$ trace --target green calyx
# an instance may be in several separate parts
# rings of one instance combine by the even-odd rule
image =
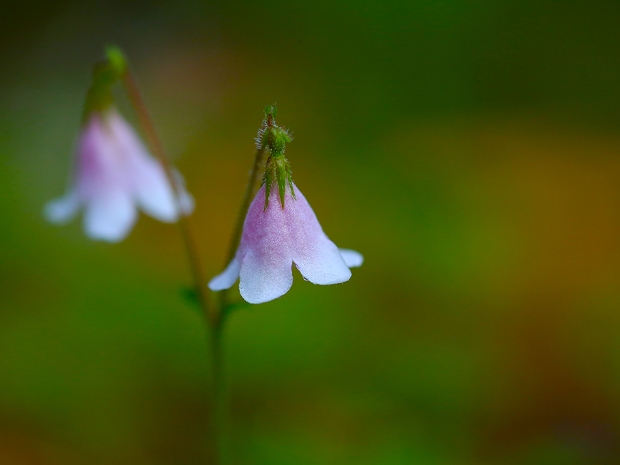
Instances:
[[[263,183],[266,187],[265,192],[266,197],[264,210],[267,210],[271,189],[274,182],[277,182],[280,200],[282,209],[283,209],[285,204],[286,189],[288,186],[294,199],[295,197],[292,180],[292,173],[289,162],[282,156],[276,157],[270,156],[266,164],[265,171],[263,178]]]
[[[127,62],[120,49],[113,47],[109,47],[106,51],[107,59],[98,63],[94,66],[91,86],[87,94],[84,106],[83,117],[83,121],[86,121],[93,112],[101,112],[111,107],[113,103],[114,99],[112,92],[112,86],[118,82],[123,77],[127,70]]]
[[[281,206],[283,209],[285,204],[286,188],[289,188],[294,199],[295,196],[292,179],[292,171],[289,163],[284,155],[286,143],[291,142],[292,137],[285,128],[278,126],[275,121],[275,116],[278,109],[274,106],[267,106],[265,110],[265,117],[257,138],[257,144],[259,149],[269,149],[270,153],[269,157],[266,163],[264,176],[262,181],[265,186],[265,193],[266,197],[264,211],[268,207],[271,189],[274,182],[277,182]]]

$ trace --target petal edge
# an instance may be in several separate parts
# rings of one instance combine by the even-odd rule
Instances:
[[[362,255],[358,252],[353,250],[340,248],[339,251],[345,263],[349,268],[356,267],[360,267],[363,263],[364,259]]]
[[[315,284],[324,285],[339,284],[347,281],[351,278],[351,273],[335,244],[324,235],[319,241],[308,248],[305,248],[293,258],[295,264],[305,279]]]
[[[239,288],[242,297],[249,303],[256,304],[267,302],[282,296],[291,288],[293,282],[292,267],[292,260],[265,261],[254,255],[252,251],[248,251],[242,261],[240,273],[240,284]]]
[[[225,270],[211,279],[208,284],[208,287],[213,291],[220,291],[226,289],[228,289],[238,280],[241,266],[239,260],[235,257],[229,264]]]
[[[44,208],[44,215],[47,220],[52,223],[59,224],[65,223],[72,219],[76,214],[79,207],[79,200],[77,194],[73,191],[71,191],[64,196],[47,203]]]
[[[86,234],[93,239],[111,242],[118,242],[126,237],[135,222],[137,213],[131,198],[123,193],[112,193],[112,195],[97,197],[93,199],[87,204],[84,216],[84,226]]]

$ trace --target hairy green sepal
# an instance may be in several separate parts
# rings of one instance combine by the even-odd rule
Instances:
[[[292,179],[292,171],[289,163],[284,155],[286,143],[291,142],[292,138],[286,129],[277,125],[275,121],[275,117],[277,110],[275,106],[268,106],[265,110],[265,118],[257,139],[260,147],[269,149],[270,155],[266,163],[263,179],[263,185],[265,185],[265,193],[266,197],[264,211],[268,208],[270,195],[273,183],[277,183],[281,206],[283,210],[285,205],[286,189],[288,187],[294,199],[295,196]]]

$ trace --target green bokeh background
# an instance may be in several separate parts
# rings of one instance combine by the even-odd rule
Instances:
[[[64,191],[91,67],[108,43],[119,44],[129,55],[163,142],[197,201],[194,219],[208,276],[219,273],[254,153],[253,139],[266,104],[278,102],[280,123],[292,129],[296,139],[287,149],[296,180],[332,241],[363,253],[366,261],[346,285],[319,287],[304,281],[296,271],[292,291],[274,302],[238,309],[226,331],[227,371],[231,396],[232,463],[256,465],[405,464],[451,465],[498,464],[620,464],[620,3],[613,1],[454,0],[176,1],[1,1],[0,30],[0,464],[188,465],[209,463],[209,363],[205,331],[199,314],[182,296],[190,281],[177,228],[142,216],[128,239],[117,245],[89,242],[77,220],[63,228],[47,224],[40,213],[44,204]],[[130,120],[135,119],[121,93],[121,106]]]

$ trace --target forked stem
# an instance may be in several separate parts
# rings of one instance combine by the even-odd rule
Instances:
[[[122,76],[122,81],[139,119],[148,143],[154,155],[161,164],[174,193],[174,199],[179,216],[178,222],[190,266],[198,301],[210,331],[211,341],[211,355],[213,372],[212,405],[214,410],[212,415],[214,433],[215,437],[213,443],[213,464],[218,465],[223,463],[226,448],[227,408],[223,366],[222,341],[223,322],[222,313],[217,306],[210,306],[206,281],[198,249],[196,244],[194,232],[190,219],[181,207],[182,186],[174,172],[170,162],[166,156],[134,77],[127,68]]]
[[[182,209],[180,200],[183,188],[170,163],[165,154],[134,77],[124,62],[124,70],[121,77],[125,88],[139,119],[149,146],[163,168],[174,194],[174,199],[179,216],[179,225],[193,278],[198,301],[210,331],[211,341],[211,357],[213,372],[213,388],[212,415],[215,438],[213,442],[213,465],[221,465],[226,461],[228,437],[228,407],[226,387],[223,365],[223,346],[222,342],[224,326],[230,305],[227,289],[220,292],[218,305],[210,306],[205,278],[190,219]],[[232,235],[225,266],[233,259],[241,238],[245,217],[256,189],[260,171],[265,153],[268,149],[265,144],[259,144],[254,158],[254,162]],[[273,124],[273,114],[268,114],[265,119],[266,129],[270,129]]]

